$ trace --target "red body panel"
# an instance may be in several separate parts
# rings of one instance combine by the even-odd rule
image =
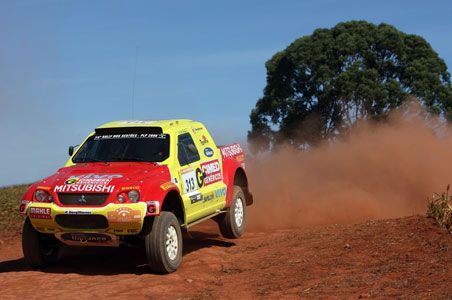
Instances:
[[[244,151],[238,143],[230,145],[219,147],[222,156],[223,164],[223,177],[224,182],[227,186],[226,204],[226,208],[231,206],[232,197],[234,182],[235,174],[240,167],[245,171],[244,155]]]
[[[161,206],[167,192],[178,188],[174,185],[164,189],[160,186],[172,180],[167,166],[152,163],[118,162],[114,163],[85,163],[59,169],[55,174],[39,182],[32,185],[24,196],[22,201],[33,201],[33,194],[36,189],[40,189],[48,191],[52,196],[56,205],[63,206],[77,207],[77,205],[63,205],[58,198],[58,193],[96,193],[103,192],[110,194],[102,206],[108,205],[110,203],[119,203],[117,197],[120,193],[132,190],[138,190],[140,193],[140,202],[155,201],[159,201]]]

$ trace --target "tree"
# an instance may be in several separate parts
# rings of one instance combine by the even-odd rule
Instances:
[[[406,34],[387,24],[374,25],[365,21],[351,21],[338,24],[330,29],[316,29],[311,36],[305,36],[296,40],[284,50],[275,54],[266,64],[267,74],[267,82],[263,97],[258,100],[250,115],[252,129],[248,134],[248,139],[266,150],[283,140],[301,148],[310,147],[325,139],[333,139],[347,132],[358,119],[382,120],[389,111],[399,106],[410,97],[415,97],[432,112],[436,113],[448,118],[452,118],[452,91],[450,79],[446,64],[423,38],[416,35]]]

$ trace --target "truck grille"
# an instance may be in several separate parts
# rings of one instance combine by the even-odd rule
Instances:
[[[77,194],[71,193],[58,193],[58,198],[60,202],[64,205],[76,205],[81,206],[85,205],[87,206],[102,205],[106,200],[109,194],[88,194],[90,193],[83,194],[75,193]]]
[[[104,216],[100,215],[57,215],[55,218],[56,223],[60,226],[65,228],[82,229],[104,229],[108,228],[108,220]]]

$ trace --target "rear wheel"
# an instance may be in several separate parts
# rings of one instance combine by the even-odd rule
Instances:
[[[31,267],[38,268],[43,268],[49,265],[54,264],[57,260],[59,249],[59,244],[56,239],[53,235],[45,234],[39,232],[35,230],[31,223],[28,217],[25,221],[23,228],[22,243],[22,247],[25,260]]]
[[[238,238],[244,233],[246,225],[246,203],[244,194],[240,186],[234,186],[232,201],[231,206],[226,213],[222,215],[218,222],[222,236],[228,238]]]
[[[170,273],[176,271],[180,265],[182,260],[182,236],[179,221],[173,213],[164,211],[158,216],[154,217],[152,222],[150,231],[145,235],[145,246],[148,263],[151,271],[158,273]]]

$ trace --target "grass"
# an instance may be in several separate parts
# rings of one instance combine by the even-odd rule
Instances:
[[[0,188],[0,232],[5,233],[15,234],[21,231],[21,227],[23,219],[19,213],[19,209],[20,201],[22,197],[25,193],[29,185],[18,185],[15,186]]]
[[[450,185],[448,185],[445,193],[439,194],[434,194],[433,198],[429,201],[427,213],[427,216],[433,218],[437,221],[439,225],[452,234],[452,198],[449,194]]]

